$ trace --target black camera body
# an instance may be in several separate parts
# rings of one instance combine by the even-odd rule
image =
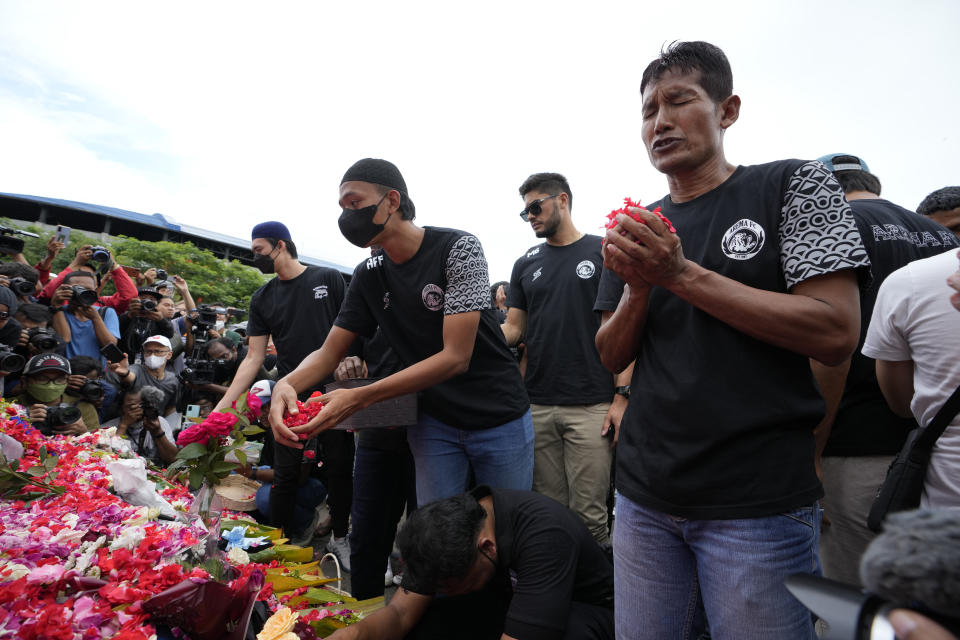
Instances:
[[[38,327],[34,327],[27,330],[28,343],[36,349],[40,353],[46,353],[55,351],[59,345],[59,339],[55,331],[48,328]]]
[[[33,294],[35,290],[35,284],[22,277],[15,277],[10,280],[10,288],[19,295],[24,296]]]
[[[106,247],[102,246],[93,246],[92,249],[92,260],[99,262],[106,262],[110,260],[110,255],[109,251]]]
[[[218,368],[226,364],[227,360],[212,360],[200,358],[185,358],[185,366],[180,375],[181,380],[195,385],[212,384],[218,380],[216,375]]]
[[[22,370],[26,362],[23,356],[14,352],[10,347],[4,344],[0,344],[0,370],[9,373],[15,373]]]
[[[102,382],[98,380],[86,380],[78,392],[80,397],[87,402],[94,403],[103,398],[105,392]]]
[[[155,420],[159,418],[159,408],[153,402],[143,399],[140,404],[142,412],[142,420]]]
[[[35,238],[40,237],[34,233],[18,230],[13,228],[0,226],[0,253],[11,255],[22,253],[24,246],[24,239],[13,237],[16,234]]]
[[[44,421],[45,426],[51,428],[68,425],[78,421],[82,417],[80,409],[72,405],[61,403],[62,404],[46,407],[46,417]]]
[[[71,287],[72,294],[71,299],[81,306],[91,306],[97,302],[98,296],[96,291],[77,285]]]
[[[159,281],[168,280],[168,275],[167,271],[161,268],[156,268],[157,280]]]
[[[144,311],[156,311],[158,304],[156,300],[152,298],[144,298],[140,299],[141,307]]]

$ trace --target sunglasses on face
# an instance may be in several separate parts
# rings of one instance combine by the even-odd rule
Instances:
[[[521,220],[528,221],[528,216],[531,215],[535,217],[539,215],[542,211],[542,203],[546,200],[557,197],[561,194],[556,194],[539,199],[532,202],[524,209],[520,213]]]
[[[0,319],[6,319],[10,317],[10,313],[7,311],[0,311]]]

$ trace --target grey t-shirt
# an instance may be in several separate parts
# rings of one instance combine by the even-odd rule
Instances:
[[[165,414],[167,409],[172,406],[175,408],[179,399],[182,387],[178,378],[169,368],[165,368],[163,377],[158,379],[149,373],[145,366],[138,364],[132,364],[129,368],[134,375],[134,381],[130,388],[137,390],[149,385],[160,390],[164,395],[164,400],[160,408],[161,414]],[[110,371],[107,378],[111,383],[121,387],[118,376]]]

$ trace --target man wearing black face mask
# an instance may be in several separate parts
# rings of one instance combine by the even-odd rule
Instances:
[[[497,487],[530,490],[533,473],[533,428],[528,399],[517,363],[508,350],[490,301],[488,267],[479,239],[464,231],[431,227],[420,228],[413,223],[415,211],[399,168],[386,160],[366,158],[349,167],[340,184],[340,230],[351,243],[367,247],[376,242],[383,248],[357,266],[341,312],[323,347],[306,358],[295,371],[277,382],[272,397],[271,419],[275,441],[298,447],[298,434],[314,435],[331,428],[353,413],[378,401],[419,391],[419,423],[408,430],[408,441],[415,460],[418,503],[424,504],[465,491],[471,479]],[[325,408],[309,423],[292,429],[282,424],[283,409],[296,410],[297,395],[314,386],[335,370],[357,335],[372,336],[377,326],[405,368],[370,385],[353,389],[340,389],[325,395]]]
[[[338,313],[345,294],[345,283],[341,274],[334,269],[304,265],[297,260],[297,249],[286,226],[280,222],[268,221],[254,226],[251,236],[255,265],[264,273],[277,273],[275,277],[252,295],[247,326],[249,341],[246,355],[238,367],[231,384],[214,410],[228,407],[257,380],[264,378],[260,370],[265,358],[268,338],[272,337],[277,353],[277,368],[281,376],[288,374],[307,356],[323,343]],[[328,499],[334,535],[345,549],[338,554],[342,564],[349,568],[349,552],[345,547],[352,496],[353,438],[348,432],[333,432],[323,438],[324,465],[328,475]],[[271,496],[270,517],[273,525],[283,526],[289,538],[298,538],[304,533],[294,530],[293,518],[303,450],[286,446],[276,446],[274,463],[275,476]],[[333,379],[332,375],[303,391],[307,395]]]

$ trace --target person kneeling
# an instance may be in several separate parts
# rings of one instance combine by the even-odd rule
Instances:
[[[612,639],[614,635],[613,602],[613,566],[578,515],[556,501],[534,492],[491,488],[482,484],[471,492],[427,504],[411,514],[396,540],[407,566],[401,587],[383,610],[334,634],[331,638],[407,638],[510,639]]]
[[[71,370],[69,362],[65,357],[54,353],[42,353],[31,358],[24,369],[23,379],[25,391],[14,401],[28,408],[30,423],[46,435],[78,435],[100,428],[95,405],[65,393]]]
[[[164,467],[175,460],[178,450],[174,440],[171,426],[164,417],[159,415],[159,409],[164,400],[164,393],[155,387],[143,387],[139,389],[128,389],[123,393],[121,401],[121,417],[105,422],[104,427],[117,426],[117,435],[129,438],[133,449],[137,454],[158,466]]]

